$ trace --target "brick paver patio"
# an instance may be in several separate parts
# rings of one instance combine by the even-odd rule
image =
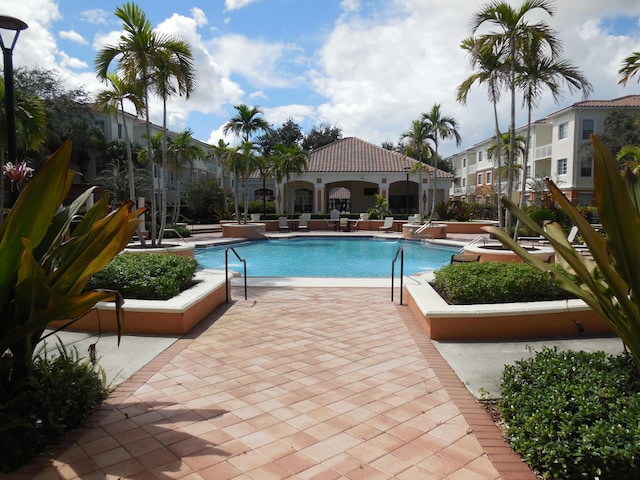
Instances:
[[[338,288],[250,288],[248,302],[236,290],[234,303],[217,311],[117,389],[93,417],[90,425],[70,434],[48,460],[40,459],[10,477],[17,479],[218,479],[453,479],[535,479],[534,475],[509,448],[499,431],[416,324],[407,307],[390,302],[388,289]]]

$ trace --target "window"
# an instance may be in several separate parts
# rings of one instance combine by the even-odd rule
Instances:
[[[118,139],[123,139],[123,124],[119,123],[118,124]]]
[[[483,196],[479,195],[476,198],[476,203],[481,204],[483,203]]]
[[[465,168],[466,166],[467,159],[465,158],[463,158],[462,163],[462,167]]]
[[[569,128],[568,122],[563,122],[565,123],[560,124],[558,128],[558,140],[560,140],[568,138]]]
[[[583,193],[579,193],[579,199],[578,201],[579,205],[584,205],[589,206],[592,204],[592,200],[593,196],[590,192],[581,192]]]
[[[462,187],[466,187],[466,178],[462,178]]]
[[[482,162],[483,160],[483,152],[481,151],[479,151],[477,155],[478,155],[478,162]]]
[[[592,175],[592,158],[586,157],[588,158],[582,158],[580,161],[580,177],[591,177]]]
[[[531,178],[531,165],[527,165],[526,169],[525,170],[525,178]]]
[[[477,185],[481,185],[483,181],[483,175],[482,173],[478,173],[477,176]]]
[[[105,136],[105,122],[101,120],[99,120],[94,122],[96,128],[98,128]]]
[[[592,119],[583,119],[582,122],[582,140],[589,140],[590,138],[590,133],[591,135],[594,131],[594,120]]]
[[[192,173],[192,178],[193,180],[197,180],[199,175],[199,172],[197,170],[193,170]]]
[[[492,183],[492,173],[493,172],[489,171],[487,172],[486,173],[486,184],[489,185]]]
[[[490,195],[486,195],[485,199],[485,203],[487,204],[491,204],[491,197]]]
[[[557,164],[557,175],[566,175],[567,173],[567,159],[565,158],[563,159],[558,159]]]

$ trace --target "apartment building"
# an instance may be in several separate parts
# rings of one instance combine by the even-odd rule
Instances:
[[[522,175],[526,176],[527,186],[525,197],[525,204],[531,203],[544,177],[550,177],[574,204],[589,205],[594,204],[593,160],[590,148],[590,133],[601,134],[604,129],[604,120],[615,109],[629,109],[640,112],[640,95],[631,95],[609,100],[588,100],[575,103],[531,124],[529,159],[527,170],[517,169],[519,186],[522,181]],[[449,157],[456,169],[456,179],[451,191],[451,197],[469,202],[486,203],[494,201],[497,195],[506,192],[506,182],[497,183],[497,166],[489,156],[495,142],[493,138],[488,138],[467,149]],[[525,124],[517,129],[516,134],[525,138],[527,131]],[[522,165],[522,155],[516,158],[516,165]],[[519,200],[519,193],[514,193],[514,200]]]

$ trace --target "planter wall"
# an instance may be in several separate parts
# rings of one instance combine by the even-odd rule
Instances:
[[[249,223],[245,224],[231,223],[223,223],[222,225],[223,237],[230,238],[264,239],[264,235],[266,226],[265,223]]]
[[[447,225],[447,232],[451,233],[472,234],[477,234],[479,235],[488,233],[483,230],[483,227],[490,226],[497,226],[497,222],[486,222],[474,221],[472,222],[439,222]]]
[[[464,252],[469,254],[480,255],[480,262],[522,262],[523,260],[514,252],[508,249],[496,248],[496,249],[474,245],[464,247]],[[528,251],[531,255],[536,257],[540,260],[549,263],[555,261],[555,252],[553,248],[547,247],[537,247]]]
[[[182,335],[186,333],[213,311],[220,305],[226,302],[225,277],[223,273],[203,270],[196,274],[197,284],[173,298],[168,300],[126,300],[123,309],[125,313],[124,328],[124,334],[169,335]],[[76,331],[86,331],[117,332],[117,327],[114,304],[105,302],[100,302],[86,315],[66,329]],[[49,328],[59,328],[68,322],[66,320],[49,323]]]
[[[409,308],[429,338],[436,340],[453,340],[457,341],[476,340],[496,340],[553,337],[575,337],[579,335],[574,320],[583,327],[585,336],[599,336],[613,333],[611,328],[592,310],[580,300],[511,303],[505,304],[459,305],[448,305],[429,284],[407,285],[405,289]]]
[[[123,253],[161,254],[171,253],[176,255],[194,258],[194,252],[195,248],[193,244],[181,244],[177,245],[168,245],[158,248],[154,248],[128,247],[123,250]]]

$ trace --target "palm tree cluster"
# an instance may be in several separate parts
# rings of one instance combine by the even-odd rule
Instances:
[[[506,195],[511,198],[516,186],[515,168],[518,148],[518,139],[515,122],[517,92],[521,95],[522,107],[527,109],[527,122],[522,169],[526,172],[528,160],[532,110],[536,107],[544,91],[550,91],[556,103],[560,98],[565,84],[571,93],[580,90],[586,99],[593,88],[581,71],[570,62],[561,58],[562,45],[557,35],[545,21],[530,23],[529,19],[537,10],[552,17],[554,13],[553,0],[525,0],[517,8],[504,1],[492,0],[485,4],[471,19],[472,36],[463,40],[461,47],[467,52],[471,66],[476,71],[457,88],[457,100],[464,104],[474,83],[486,84],[489,98],[493,104],[498,172],[498,185],[501,185],[501,158],[503,135],[500,129],[497,106],[502,92],[507,91],[510,97],[510,119],[508,133],[509,146],[506,152]],[[523,175],[520,200],[522,206],[526,184],[526,175]]]
[[[168,148],[167,144],[166,109],[168,99],[174,95],[189,97],[195,89],[196,77],[191,49],[188,43],[177,37],[161,33],[153,29],[144,12],[134,3],[127,3],[115,10],[115,14],[122,22],[124,32],[116,45],[108,45],[98,52],[95,61],[95,68],[98,77],[108,82],[110,88],[100,94],[99,101],[104,106],[119,107],[124,117],[124,100],[132,103],[138,113],[145,116],[147,144],[146,155],[149,170],[152,176],[158,157],[164,167],[168,165]],[[149,103],[151,94],[155,94],[163,100],[163,133],[160,139],[159,150],[154,153],[153,148],[149,116]],[[157,228],[156,213],[158,208],[155,191],[151,198],[151,238],[153,246],[161,242],[166,218],[166,191],[161,196],[161,227]],[[129,185],[131,197],[135,198],[133,179],[133,163],[128,150]],[[117,65],[117,74],[113,74],[109,69],[115,61]]]
[[[400,142],[406,155],[416,158],[419,162],[414,169],[423,169],[423,162],[428,159],[432,159],[433,187],[432,201],[430,210],[429,223],[431,223],[434,214],[437,185],[438,162],[439,156],[438,149],[440,140],[453,138],[458,146],[461,140],[457,122],[454,118],[442,114],[440,104],[434,104],[428,113],[422,113],[420,118],[412,121],[409,129],[401,134]]]

